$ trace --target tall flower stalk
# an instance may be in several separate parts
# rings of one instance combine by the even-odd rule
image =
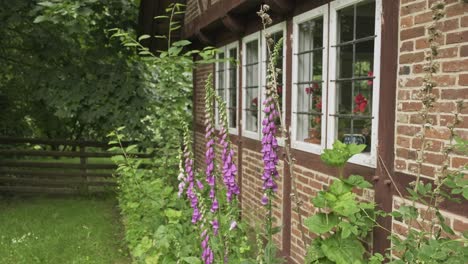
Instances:
[[[303,225],[303,216],[300,208],[302,204],[298,195],[294,169],[295,163],[295,159],[292,153],[290,133],[287,128],[285,118],[281,113],[283,112],[280,101],[280,97],[276,88],[278,85],[278,77],[281,70],[277,68],[276,62],[281,55],[280,53],[282,46],[282,38],[276,44],[271,36],[268,33],[265,37],[266,39],[268,54],[270,54],[267,67],[266,104],[270,105],[273,104],[275,112],[272,113],[277,116],[276,120],[279,120],[279,127],[274,129],[279,129],[282,138],[284,138],[284,147],[285,161],[287,164],[292,183],[292,192],[291,197],[295,205],[293,209],[298,214],[298,225],[301,235],[301,240],[305,245],[306,237]],[[262,5],[260,11],[257,13],[262,20],[263,28],[265,29],[272,24],[272,20],[268,14],[269,9],[269,5]],[[268,122],[267,126],[271,126]],[[270,107],[270,113],[271,111],[271,105]]]

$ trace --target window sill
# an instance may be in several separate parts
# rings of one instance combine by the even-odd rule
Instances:
[[[372,168],[376,168],[376,157],[370,153],[360,153],[362,154],[358,154],[352,157],[348,162],[354,164],[368,167]]]
[[[319,155],[321,154],[323,149],[321,145],[303,142],[301,141],[292,141],[292,148],[295,149]]]

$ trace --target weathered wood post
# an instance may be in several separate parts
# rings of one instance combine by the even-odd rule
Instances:
[[[87,195],[89,191],[88,185],[87,172],[87,158],[85,154],[86,154],[86,147],[82,142],[79,146],[80,152],[80,169],[83,182],[83,190]]]

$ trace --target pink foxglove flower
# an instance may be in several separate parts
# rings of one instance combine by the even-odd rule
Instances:
[[[262,176],[263,184],[263,191],[271,190],[276,193],[278,187],[275,181],[279,176],[276,166],[277,166],[279,159],[277,154],[278,144],[277,140],[275,136],[277,129],[274,121],[279,115],[278,111],[275,108],[274,102],[271,98],[267,98],[264,102],[264,119],[262,123],[263,127],[262,131],[263,135],[262,140],[262,151],[263,157],[264,171]],[[267,203],[268,199],[265,195],[262,199],[262,204],[265,204],[265,197]]]

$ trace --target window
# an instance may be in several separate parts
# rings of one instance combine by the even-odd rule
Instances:
[[[333,2],[328,6],[324,6],[294,18],[295,43],[294,47],[293,120],[293,147],[313,152],[318,153],[325,147],[330,148],[336,139],[346,143],[359,143],[368,145],[363,154],[357,155],[349,161],[368,166],[376,166],[376,155],[378,98],[380,55],[380,22],[381,0],[338,0]],[[326,43],[329,34],[330,43]],[[327,17],[329,7],[330,18]]]
[[[237,104],[238,98],[237,94],[238,82],[238,70],[237,66],[238,54],[238,47],[236,42],[221,48],[217,56],[218,61],[216,64],[216,79],[215,81],[217,94],[226,102],[229,133],[237,134]],[[218,110],[218,106],[216,106],[216,124],[219,129],[220,122]]]
[[[269,56],[267,46],[265,39],[265,34],[270,34],[275,43],[282,38],[283,44],[277,63],[277,67],[283,69],[285,61],[284,58],[285,54],[285,50],[284,46],[286,42],[284,37],[285,27],[285,23],[279,23],[263,31],[255,33],[243,39],[243,101],[243,134],[247,137],[255,139],[259,139],[261,134],[260,124],[263,117],[262,104],[265,94],[266,81],[268,61]],[[278,84],[277,91],[280,97],[280,106],[285,105],[285,99],[283,85],[285,81],[285,75],[281,72],[278,77]],[[281,139],[279,143],[281,144]]]
[[[294,36],[295,36],[293,57],[293,70],[294,78],[293,82],[292,127],[292,137],[293,147],[319,154],[321,150],[325,145],[325,132],[326,120],[324,117],[326,113],[327,97],[327,38],[328,6],[323,6],[294,18]]]
[[[258,139],[259,137],[259,124],[261,99],[260,95],[260,41],[261,41],[259,32],[243,38],[243,101],[243,134],[248,137]]]

